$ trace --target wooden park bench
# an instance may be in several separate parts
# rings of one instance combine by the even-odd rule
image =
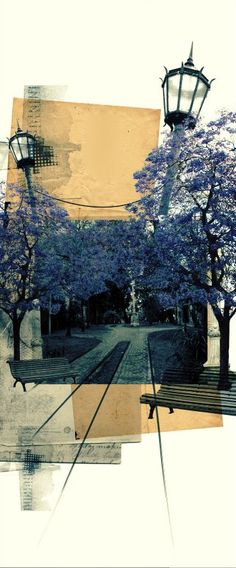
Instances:
[[[236,415],[236,377],[235,373],[226,374],[230,384],[227,389],[218,389],[219,371],[211,369],[203,372],[199,377],[198,382],[190,384],[184,383],[185,376],[180,384],[180,371],[175,375],[166,371],[160,389],[154,394],[148,393],[141,396],[140,402],[144,404],[149,404],[150,408],[149,418],[153,418],[153,414],[156,407],[160,406],[169,408],[171,414],[175,409],[179,409],[202,412],[206,412],[220,414]]]
[[[201,378],[201,374],[203,367],[201,364],[196,365],[192,366],[185,366],[181,369],[175,368],[171,368],[167,369],[161,373],[161,377],[160,380],[161,384],[192,384],[198,382]]]
[[[61,357],[54,358],[38,359],[32,360],[8,361],[12,375],[15,379],[14,388],[19,381],[21,383],[24,391],[26,391],[25,384],[28,383],[52,383],[58,380],[65,380],[68,378],[72,378],[74,383],[78,373],[71,366],[67,358]]]

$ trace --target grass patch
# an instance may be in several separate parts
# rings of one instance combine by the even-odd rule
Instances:
[[[156,382],[160,382],[161,375],[165,370],[174,368],[180,370],[185,368],[186,366],[193,367],[197,364],[202,363],[202,357],[199,356],[196,344],[192,339],[193,337],[191,333],[186,337],[181,329],[174,330],[168,330],[161,332],[154,332],[149,334],[148,339],[153,372]]]
[[[52,335],[53,336],[43,336],[43,358],[52,357],[65,357],[71,362],[85,354],[89,351],[95,348],[101,341],[96,338],[86,337],[77,337],[73,336],[69,337]]]

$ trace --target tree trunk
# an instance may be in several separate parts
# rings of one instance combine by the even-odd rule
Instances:
[[[80,327],[82,332],[86,331],[85,330],[86,321],[85,316],[85,304],[83,300],[81,302],[81,323]]]
[[[23,317],[20,318],[18,317],[16,312],[14,312],[12,320],[13,324],[13,336],[14,356],[14,360],[19,361],[20,359],[20,329],[22,318]]]
[[[123,309],[124,320],[125,324],[128,324],[129,322],[129,317],[127,313],[125,306]]]
[[[87,328],[90,328],[91,322],[91,308],[90,297],[87,301]]]
[[[218,386],[219,389],[226,389],[230,387],[230,384],[228,376],[229,368],[229,349],[230,327],[230,309],[227,305],[224,309],[223,316],[219,321],[220,337],[220,376]]]
[[[68,337],[71,337],[71,308],[72,308],[71,304],[71,300],[69,300],[66,310],[66,331],[65,335]]]

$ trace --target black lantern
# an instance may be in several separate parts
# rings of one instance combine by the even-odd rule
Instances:
[[[35,162],[34,152],[34,148],[36,143],[35,137],[28,132],[23,132],[19,125],[16,132],[9,140],[9,148],[13,156],[15,161],[18,168],[24,169],[28,167],[33,167]]]
[[[189,127],[194,128],[199,115],[211,85],[207,78],[202,73],[203,67],[199,70],[196,69],[193,62],[193,43],[192,45],[188,59],[185,64],[182,63],[181,67],[168,71],[166,68],[166,75],[162,83],[164,103],[165,124],[168,124],[172,130],[174,126],[182,123],[186,120]]]

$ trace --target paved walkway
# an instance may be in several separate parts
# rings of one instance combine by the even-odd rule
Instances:
[[[74,368],[78,371],[79,378],[81,379],[93,369],[115,345],[119,341],[129,341],[130,345],[127,350],[118,368],[114,378],[113,383],[121,384],[140,383],[147,383],[151,382],[150,368],[148,350],[148,341],[147,343],[148,334],[157,331],[172,330],[176,330],[176,326],[168,325],[146,326],[141,326],[135,327],[123,325],[108,325],[106,326],[96,327],[89,329],[82,333],[77,330],[73,330],[73,336],[84,337],[95,337],[102,342],[96,347],[81,357],[75,360],[72,364]]]

